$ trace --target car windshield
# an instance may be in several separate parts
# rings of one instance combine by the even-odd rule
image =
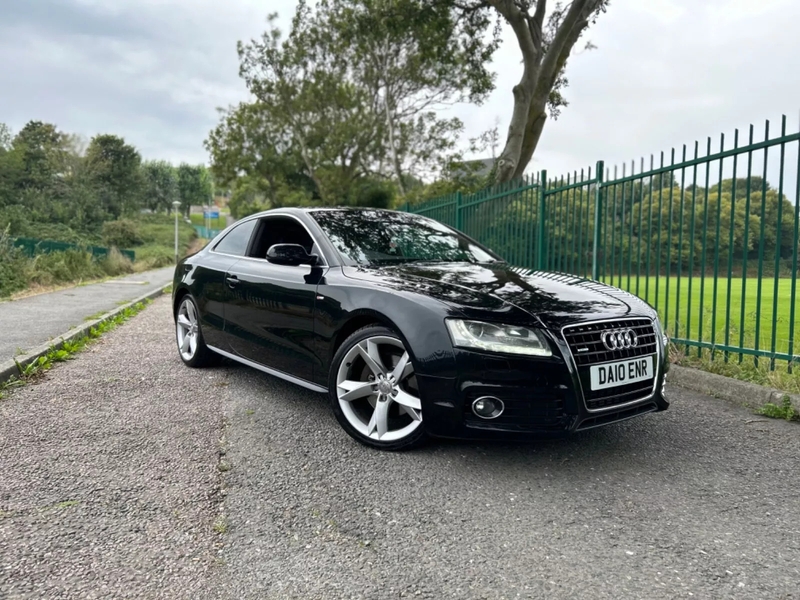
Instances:
[[[468,262],[473,263],[500,262],[498,257],[456,231],[434,220],[407,213],[377,210],[324,210],[311,213],[337,250],[351,265],[383,265],[407,262]]]

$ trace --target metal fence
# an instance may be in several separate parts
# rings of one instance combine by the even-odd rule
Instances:
[[[208,228],[204,226],[200,225],[193,225],[198,237],[205,239],[212,239],[216,237],[222,230],[217,228]]]
[[[753,125],[745,141],[736,129],[732,145],[722,134],[715,150],[709,137],[702,150],[697,141],[692,149],[655,156],[608,170],[600,160],[595,166],[560,178],[548,178],[547,171],[470,195],[454,194],[405,208],[441,221],[486,244],[511,263],[531,269],[569,273],[609,283],[642,297],[657,309],[674,342],[726,361],[752,356],[757,365],[761,356],[774,368],[776,360],[787,361],[790,370],[800,359],[793,337],[800,326],[800,313],[797,309],[798,249],[800,242],[800,133],[786,134],[786,117],[782,119],[779,134],[771,137],[767,120],[762,141],[755,142]]]
[[[110,249],[105,247],[101,247],[75,244],[71,243],[45,240],[41,240],[30,238],[15,238],[13,244],[29,256],[32,257],[38,254],[54,252],[62,252],[68,250],[79,250],[91,253],[96,258],[103,258],[109,255]],[[135,261],[135,252],[130,250],[119,250],[120,253],[130,259],[132,262]]]

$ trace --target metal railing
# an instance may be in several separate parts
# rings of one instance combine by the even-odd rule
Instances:
[[[728,362],[736,354],[740,363],[745,356],[768,358],[773,369],[776,360],[787,361],[789,368],[800,359],[793,337],[800,326],[797,304],[798,250],[800,243],[800,133],[786,134],[786,117],[782,118],[779,136],[770,137],[769,121],[765,127],[763,140],[756,143],[752,124],[745,144],[736,130],[732,146],[721,135],[716,152],[709,137],[702,153],[698,141],[689,155],[684,145],[678,158],[673,148],[667,161],[662,151],[657,162],[652,154],[646,166],[644,159],[609,170],[601,160],[592,168],[554,179],[542,173],[468,195],[456,194],[405,207],[407,211],[425,215],[455,227],[492,248],[511,263],[537,270],[564,272],[609,283],[641,297],[655,307],[674,342]]]
[[[79,250],[88,252],[96,258],[105,258],[111,252],[110,248],[47,240],[42,240],[30,238],[15,238],[13,242],[14,246],[19,248],[27,255],[31,257],[40,254],[54,252],[62,252],[68,250]],[[119,252],[133,262],[135,259],[135,252],[131,250],[119,250]]]

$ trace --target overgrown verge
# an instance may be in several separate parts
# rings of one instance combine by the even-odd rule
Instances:
[[[63,342],[58,348],[54,347],[46,354],[25,366],[17,363],[19,374],[4,382],[0,382],[0,399],[4,398],[6,393],[12,388],[19,387],[36,380],[57,363],[72,359],[75,355],[104,334],[114,329],[121,324],[127,321],[140,312],[153,301],[147,299],[126,308],[116,315],[91,328],[86,336]]]
[[[72,249],[60,252],[44,253],[30,258],[13,245],[11,238],[7,230],[0,232],[0,297],[6,297],[17,291],[36,285],[47,286],[122,275],[135,272],[130,260],[115,249],[102,259],[95,259],[89,251]]]
[[[89,236],[76,243],[104,244],[112,248],[106,257],[100,259],[93,257],[90,252],[79,249],[45,253],[30,257],[13,245],[13,233],[8,226],[0,232],[0,298],[5,298],[16,292],[33,287],[46,287],[102,279],[168,266],[174,263],[174,218],[161,214],[137,215],[135,219],[125,219],[104,223],[102,238]],[[197,239],[194,227],[179,219],[179,252],[184,255],[191,251]],[[132,262],[118,251],[117,247],[133,249],[136,254],[136,261]],[[69,240],[53,240],[76,242],[71,235]]]
[[[717,351],[712,361],[711,350],[703,349],[698,356],[697,348],[690,348],[687,355],[686,349],[672,346],[669,354],[671,363],[702,370],[712,373],[772,388],[794,394],[800,394],[800,363],[794,363],[790,369],[785,360],[771,365],[769,359],[761,357],[756,364],[752,357],[745,357],[740,364],[738,355],[734,353],[729,353],[726,361],[724,352]]]
[[[800,413],[793,407],[791,400],[788,396],[784,396],[780,405],[777,405],[773,403],[766,403],[758,412],[758,414],[772,418],[781,419],[789,421],[800,421]]]

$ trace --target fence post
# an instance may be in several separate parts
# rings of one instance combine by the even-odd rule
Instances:
[[[408,201],[406,201],[404,207],[404,212],[410,212],[410,205]]]
[[[537,270],[542,271],[546,269],[545,252],[545,235],[546,229],[545,225],[546,211],[545,198],[546,200],[547,174],[547,170],[542,170],[540,174],[539,186],[540,190],[539,215],[538,220],[537,243]]]
[[[456,194],[455,217],[455,227],[458,231],[462,231],[462,194],[459,190]]]
[[[600,246],[600,241],[602,226],[602,190],[604,167],[604,163],[602,160],[597,162],[596,167],[595,208],[594,229],[592,255],[592,279],[599,280],[599,262],[598,257]]]

